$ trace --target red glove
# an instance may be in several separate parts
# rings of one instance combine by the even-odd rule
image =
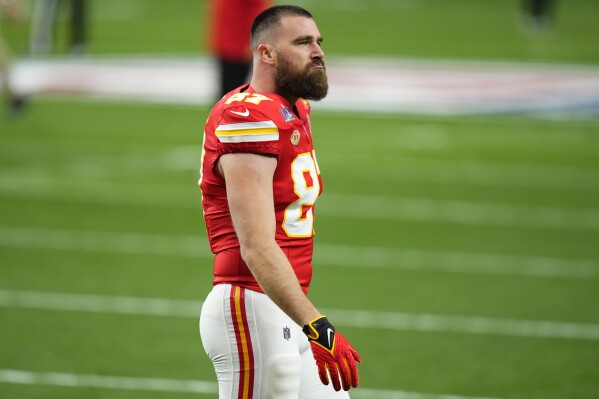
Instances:
[[[354,388],[358,386],[358,372],[356,362],[361,362],[361,358],[345,338],[340,334],[335,332],[334,328],[325,316],[321,316],[303,327],[303,331],[308,337],[322,383],[328,386],[329,382],[329,375],[335,390],[338,391],[342,388],[347,392],[350,388],[350,384]],[[341,376],[341,384],[340,383],[339,376]]]

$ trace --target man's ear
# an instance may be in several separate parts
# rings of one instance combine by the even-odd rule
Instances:
[[[260,44],[257,49],[259,55],[261,60],[266,63],[270,65],[274,65],[274,51],[273,47],[267,44]]]

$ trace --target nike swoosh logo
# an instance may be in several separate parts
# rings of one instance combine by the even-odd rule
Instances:
[[[330,328],[327,329],[328,346],[331,348],[332,348],[331,337],[334,333],[334,331]]]
[[[246,109],[245,112],[229,111],[232,113],[240,116],[245,117],[249,116],[250,113],[248,109]]]

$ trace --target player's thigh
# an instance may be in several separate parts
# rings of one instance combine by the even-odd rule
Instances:
[[[237,376],[235,376],[235,370],[239,368],[239,360],[230,346],[235,344],[235,332],[230,320],[232,313],[227,299],[230,294],[230,289],[222,285],[219,285],[214,287],[205,300],[201,310],[199,326],[201,341],[205,351],[212,362],[216,373],[219,387],[219,398],[226,399],[233,396],[238,390]]]
[[[301,369],[301,358],[299,350],[299,345],[304,335],[300,328],[275,304],[264,294],[251,291],[253,317],[250,318],[256,323],[251,329],[259,357],[256,361],[257,365],[257,390],[260,394],[256,398],[281,399],[296,399],[298,395]]]
[[[297,398],[300,377],[301,359],[299,352],[298,339],[303,335],[300,330],[266,295],[237,287],[224,284],[215,286],[204,303],[200,320],[200,332],[205,351],[213,362],[219,383],[220,398],[236,397],[240,392],[244,397],[283,399]]]
[[[325,399],[349,399],[349,394],[345,391],[335,391],[331,383],[329,381],[329,385],[324,385],[319,378],[318,370],[307,338],[300,343],[301,361],[301,370],[300,382],[299,399],[310,399],[314,398]]]

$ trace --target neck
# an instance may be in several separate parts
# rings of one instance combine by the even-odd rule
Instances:
[[[260,70],[260,66],[256,67],[256,65],[253,66],[255,67],[250,84],[253,89],[258,92],[269,93],[277,94],[285,99],[289,102],[290,107],[293,107],[298,99],[298,97],[292,95],[282,90],[276,85],[274,76],[274,72],[271,70],[263,71],[265,70]]]

